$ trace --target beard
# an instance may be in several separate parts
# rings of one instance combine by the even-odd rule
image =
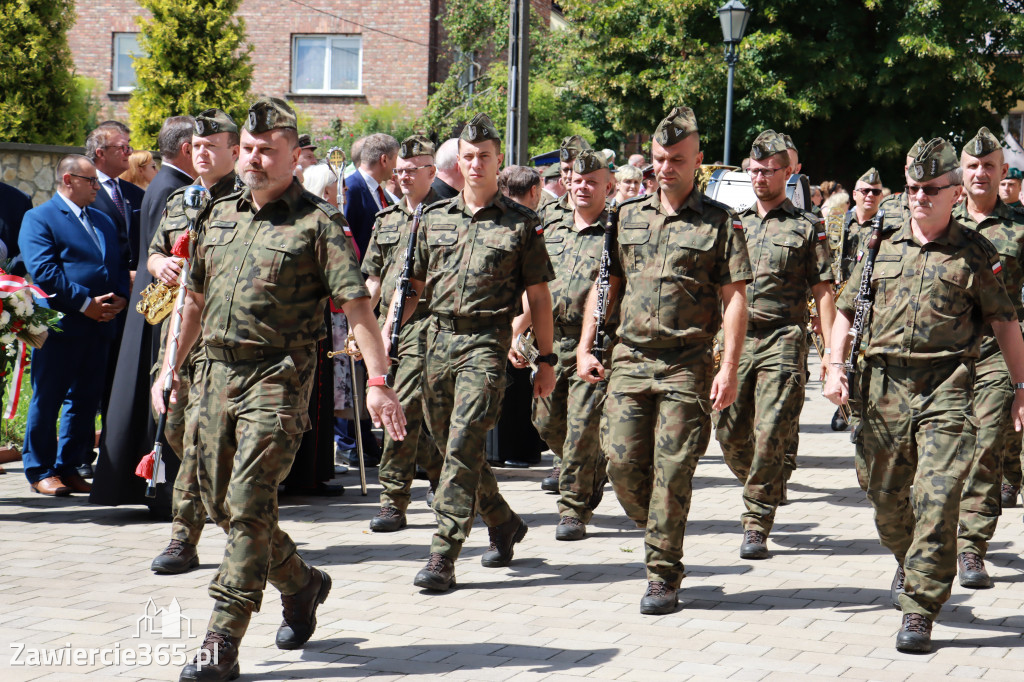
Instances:
[[[249,189],[256,190],[261,190],[267,188],[270,184],[269,178],[265,172],[252,169],[246,169],[241,172],[241,177],[243,182]]]

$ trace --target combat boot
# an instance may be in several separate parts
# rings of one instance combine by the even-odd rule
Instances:
[[[986,569],[984,561],[978,554],[971,552],[963,552],[958,555],[958,565],[959,581],[962,586],[975,589],[986,589],[992,587],[991,579]]]
[[[586,534],[586,528],[584,523],[578,518],[569,516],[562,516],[556,530],[555,534],[556,540],[563,541],[573,541],[585,539]]]
[[[423,589],[441,592],[446,591],[456,585],[453,560],[439,553],[431,553],[426,567],[418,572],[414,579],[414,585]]]
[[[673,612],[678,604],[678,596],[677,589],[669,587],[665,582],[657,581],[650,581],[640,604],[640,613],[647,615],[661,615]]]
[[[902,608],[899,599],[899,595],[903,593],[905,580],[905,573],[902,565],[898,564],[897,568],[892,581],[890,591],[890,600],[893,607],[899,610]]]
[[[176,539],[172,539],[166,549],[151,562],[151,570],[158,574],[183,574],[195,568],[199,565],[196,545]]]
[[[740,550],[740,557],[744,559],[750,559],[754,560],[767,559],[769,554],[766,544],[766,535],[760,531],[752,530],[744,531],[744,540]]]
[[[179,677],[179,682],[220,682],[234,680],[240,676],[240,669],[238,661],[240,638],[235,637],[212,631],[208,631],[199,651],[193,661],[184,667]]]
[[[331,589],[332,581],[329,575],[319,569],[311,568],[311,577],[306,586],[293,595],[282,595],[283,621],[276,635],[276,646],[281,649],[290,650],[300,648],[309,640],[316,628],[316,608],[325,601]]]
[[[541,481],[541,489],[548,492],[559,493],[560,466],[554,466],[547,476]]]
[[[897,651],[912,653],[927,653],[931,651],[931,636],[932,624],[925,615],[914,613],[903,614],[902,626],[897,636],[896,647]]]
[[[406,527],[407,523],[406,515],[393,506],[385,505],[379,510],[377,514],[370,522],[370,530],[374,532],[394,532]]]
[[[524,538],[528,530],[527,526],[518,515],[513,512],[511,518],[506,522],[494,527],[488,527],[490,542],[489,549],[481,556],[481,564],[485,567],[504,567],[510,563],[514,554],[513,546]]]
[[[1000,495],[1002,508],[1014,508],[1018,506],[1018,496],[1020,492],[1020,488],[1019,487],[1003,483],[1001,487]]]

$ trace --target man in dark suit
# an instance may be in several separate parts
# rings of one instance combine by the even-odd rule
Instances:
[[[86,155],[95,167],[102,191],[97,192],[93,207],[104,213],[114,222],[122,242],[122,247],[128,255],[130,270],[134,271],[138,262],[140,209],[144,194],[141,188],[117,177],[128,169],[130,156],[133,150],[130,143],[130,128],[116,121],[105,121],[88,134],[85,145]]]
[[[399,143],[394,137],[381,133],[376,133],[364,138],[359,163],[356,172],[346,178],[347,191],[345,209],[345,215],[358,249],[360,261],[365,253],[375,221],[376,213],[394,202],[383,186],[391,177],[397,162]]]
[[[59,497],[73,492],[88,493],[91,487],[76,470],[93,450],[94,420],[102,394],[108,355],[115,328],[111,323],[127,303],[129,276],[117,229],[111,220],[91,206],[100,187],[96,168],[86,156],[72,155],[62,158],[55,173],[59,191],[49,202],[26,213],[18,240],[26,267],[35,284],[51,295],[49,306],[63,313],[62,332],[50,334],[42,348],[33,351],[31,379],[33,394],[28,411],[23,462],[33,492]],[[58,412],[62,418],[58,445],[56,426]]]
[[[17,242],[24,214],[32,208],[32,202],[29,196],[17,189],[7,184],[0,182],[0,240],[6,248],[6,257],[12,261],[12,274],[24,275],[25,270],[20,258],[20,250]]]
[[[436,176],[432,183],[431,187],[440,199],[454,198],[461,191],[465,184],[465,180],[458,165],[458,138],[451,138],[443,143],[438,149],[435,159],[436,169]]]

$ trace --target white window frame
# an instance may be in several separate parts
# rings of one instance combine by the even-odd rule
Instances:
[[[122,54],[122,43],[127,41],[128,37],[134,39],[137,48],[139,32],[113,32],[112,55],[112,89],[116,92],[131,92],[135,89],[136,85],[122,85],[118,80],[118,63],[119,59]],[[124,52],[124,54],[131,54],[134,56],[142,56],[141,46],[136,54],[134,53]],[[132,67],[134,75],[134,64]]]
[[[327,95],[362,95],[363,55],[362,34],[294,34],[292,38],[292,61],[291,74],[292,92],[296,94]],[[321,39],[325,41],[325,56],[324,75],[325,81],[322,88],[297,88],[298,48],[301,39]],[[335,40],[358,44],[357,88],[353,89],[330,89],[328,85],[332,66],[331,61],[333,52],[330,48],[331,42]]]

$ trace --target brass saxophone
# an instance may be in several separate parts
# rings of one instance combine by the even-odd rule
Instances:
[[[172,287],[159,280],[155,280],[142,290],[140,299],[136,306],[136,310],[143,315],[149,324],[156,325],[160,323],[173,311],[178,291],[177,285]],[[185,259],[178,259],[179,266],[183,265]]]

